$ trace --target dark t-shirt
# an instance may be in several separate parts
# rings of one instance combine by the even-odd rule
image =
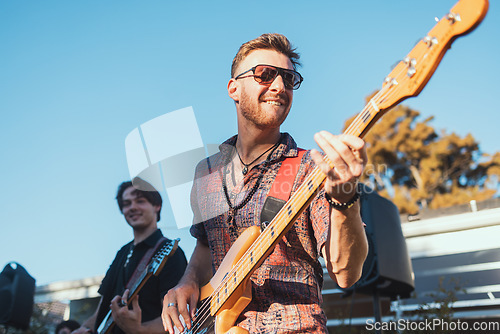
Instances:
[[[155,246],[158,240],[163,236],[159,229],[150,236],[140,243],[134,246],[132,241],[121,248],[114,259],[105,276],[98,291],[102,296],[102,300],[101,307],[98,313],[96,324],[96,329],[101,323],[105,316],[109,311],[109,306],[112,299],[117,295],[122,295],[126,285],[147,250]],[[139,292],[139,305],[142,311],[142,322],[153,320],[161,315],[163,298],[170,288],[175,286],[182,276],[187,265],[187,261],[184,253],[179,246],[176,251],[169,258],[159,275],[150,277],[147,282]],[[124,333],[116,325],[112,333]],[[128,254],[132,254],[131,255],[126,265]],[[171,242],[168,238],[166,242]]]

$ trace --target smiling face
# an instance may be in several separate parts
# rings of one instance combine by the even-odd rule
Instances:
[[[293,89],[286,89],[281,75],[278,75],[271,84],[261,84],[257,82],[251,76],[243,78],[237,80],[231,79],[228,85],[228,92],[231,98],[235,101],[238,115],[238,121],[241,125],[246,126],[253,125],[261,130],[279,128],[286,118],[291,108],[293,97]],[[237,75],[259,64],[265,64],[293,70],[293,65],[289,58],[283,54],[274,50],[258,49],[250,53],[239,65],[236,72]]]
[[[123,201],[122,212],[127,222],[134,230],[141,231],[156,228],[157,214],[161,208],[161,206],[153,206],[141,193],[131,186],[124,191],[122,197]]]

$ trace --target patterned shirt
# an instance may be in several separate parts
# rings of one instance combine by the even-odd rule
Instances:
[[[252,283],[252,300],[237,320],[237,326],[247,329],[251,333],[328,333],[326,327],[326,317],[321,307],[322,299],[320,291],[323,283],[323,271],[318,259],[327,237],[329,222],[329,206],[321,190],[276,246],[274,250],[253,274],[250,279]],[[234,208],[254,190],[248,202],[233,214],[229,209],[222,185],[222,173],[226,172],[226,183],[232,182],[232,159],[237,137],[232,137],[220,146],[220,152],[203,161],[198,165],[191,195],[191,203],[194,214],[194,223],[191,229],[191,234],[210,248],[214,273],[218,269],[224,257],[240,233],[247,227],[260,224],[260,214],[266,198],[283,160],[287,157],[295,157],[298,153],[296,144],[289,134],[283,133],[276,149],[270,153],[266,160],[251,169],[245,177],[243,182],[228,190],[231,202]],[[303,156],[292,189],[292,195],[315,166],[308,150]],[[235,215],[231,220],[230,214]]]

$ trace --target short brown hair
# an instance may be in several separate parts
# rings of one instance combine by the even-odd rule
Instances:
[[[255,50],[262,49],[267,49],[274,50],[283,54],[289,58],[294,68],[301,65],[299,60],[300,56],[295,50],[290,42],[284,35],[276,33],[266,33],[252,40],[242,44],[233,60],[231,70],[231,77],[235,77],[235,72],[238,66],[248,54]]]
[[[123,205],[124,207],[123,198],[123,194],[128,187],[133,187],[136,189],[132,192],[138,197],[144,197],[151,205],[160,207],[160,211],[158,211],[157,216],[157,221],[160,221],[160,213],[162,205],[162,200],[161,196],[157,190],[151,185],[147,182],[137,177],[132,181],[127,181],[123,182],[119,185],[116,197],[120,211],[123,213]]]

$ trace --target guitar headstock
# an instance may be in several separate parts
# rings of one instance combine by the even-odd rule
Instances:
[[[153,275],[157,276],[163,268],[168,259],[176,250],[178,246],[179,238],[177,238],[165,244],[156,254],[153,258],[147,270],[153,274]]]
[[[444,55],[455,39],[472,31],[477,27],[486,15],[489,5],[488,0],[460,0],[455,5],[430,31],[425,37],[420,40],[406,57],[397,64],[384,81],[382,88],[368,103],[363,112],[358,115],[346,132],[362,137],[383,114],[406,98],[417,96],[425,86],[437,68]]]

